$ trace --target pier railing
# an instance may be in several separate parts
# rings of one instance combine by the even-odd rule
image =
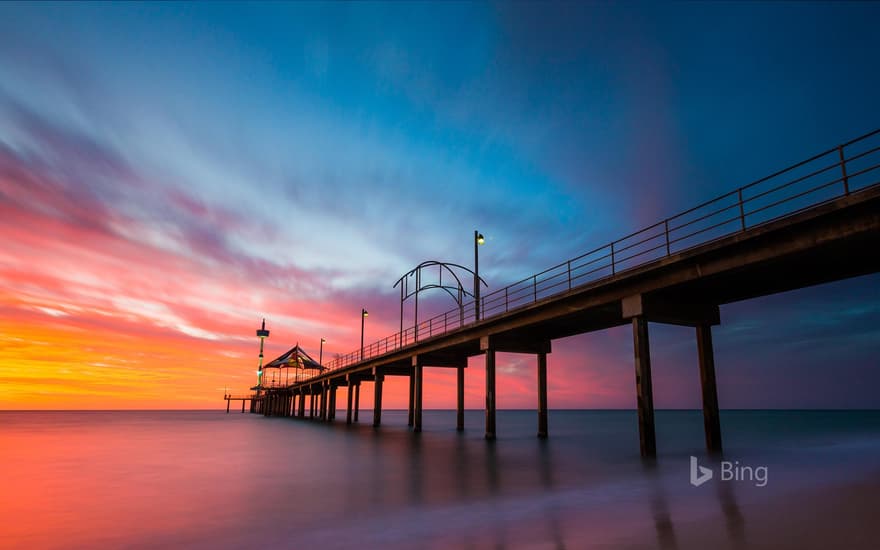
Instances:
[[[350,353],[337,357],[325,365],[328,370],[340,369],[414,344],[422,340],[444,334],[470,324],[526,307],[542,299],[570,292],[627,271],[778,219],[787,217],[830,201],[880,184],[880,128],[680,213],[480,297],[479,319],[475,318],[474,301],[426,320]]]

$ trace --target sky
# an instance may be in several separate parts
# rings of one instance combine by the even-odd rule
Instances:
[[[267,360],[298,343],[315,357],[325,337],[324,359],[358,349],[361,307],[371,312],[364,327],[367,344],[399,329],[398,277],[426,259],[472,265],[473,230],[484,233],[479,270],[491,289],[508,284],[876,128],[880,80],[876,56],[879,3],[402,3],[128,3],[0,4],[0,409],[221,408],[225,389],[241,394],[256,382],[259,322],[268,320]],[[869,276],[724,306],[714,332],[720,403],[723,408],[874,408],[880,401],[880,276]],[[635,395],[631,329],[623,327],[555,341],[549,361],[550,408],[633,408]],[[666,409],[701,406],[693,329],[651,324],[655,404]],[[535,357],[499,355],[498,407],[527,408],[536,406]],[[428,408],[454,408],[454,377],[443,369],[427,369],[424,401]],[[476,356],[466,372],[466,407],[482,406],[484,375]],[[385,407],[405,407],[407,382],[391,378],[386,385]],[[456,305],[442,293],[425,301],[439,313]]]

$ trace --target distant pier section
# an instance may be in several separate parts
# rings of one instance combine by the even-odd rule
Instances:
[[[226,412],[229,414],[231,402],[236,401],[241,401],[241,413],[245,412],[246,404],[250,403],[250,412],[256,412],[254,404],[255,402],[260,400],[260,397],[255,394],[237,395],[225,394],[224,399],[226,402]]]

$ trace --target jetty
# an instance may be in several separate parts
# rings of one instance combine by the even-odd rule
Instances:
[[[326,363],[310,358],[299,346],[262,368],[294,368],[294,380],[277,378],[270,384],[261,379],[250,396],[225,396],[228,405],[233,400],[249,401],[253,413],[335,421],[337,388],[348,386],[345,423],[357,422],[361,385],[370,384],[374,395],[373,426],[381,425],[383,382],[389,376],[409,377],[408,421],[414,432],[421,431],[425,367],[454,369],[457,374],[457,430],[464,428],[464,380],[469,357],[482,356],[485,370],[485,438],[496,438],[496,354],[503,351],[537,356],[537,436],[548,437],[547,375],[553,340],[624,325],[632,326],[640,452],[648,458],[657,455],[648,322],[692,326],[697,344],[695,376],[700,378],[706,448],[709,453],[721,453],[722,444],[711,328],[721,323],[720,305],[877,272],[880,261],[880,129],[823,152],[507,286],[481,295],[477,247],[483,236],[475,231],[474,291],[466,290],[458,279],[456,308],[405,327],[397,333],[365,345]],[[401,285],[401,302],[424,288],[417,280],[413,293]],[[444,288],[456,297],[453,283]]]

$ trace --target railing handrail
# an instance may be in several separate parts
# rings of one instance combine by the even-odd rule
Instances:
[[[541,298],[559,295],[671,255],[672,246],[740,220],[738,229],[728,231],[722,235],[700,240],[675,251],[678,253],[723,237],[749,229],[769,221],[787,217],[851,193],[849,181],[880,168],[878,163],[848,174],[845,165],[880,151],[880,145],[849,157],[845,153],[845,148],[880,134],[879,128],[873,131],[829,149],[683,211],[622,237],[482,296],[479,320],[474,318],[474,300],[365,346],[363,350],[363,361],[416,344],[419,335],[430,337],[438,336],[536,302]],[[824,190],[843,182],[843,192],[750,225],[747,218],[816,192]],[[743,197],[743,192],[834,153],[840,154],[836,162],[751,196]],[[770,194],[786,190],[835,168],[840,167],[842,176],[746,212],[745,205],[767,198]],[[360,348],[350,353],[338,356],[326,364],[325,371],[297,383],[304,382],[332,371],[362,362]],[[736,197],[736,202],[680,224],[670,226],[670,222],[696,212],[720,201]],[[738,214],[684,235],[670,236],[684,228],[695,226],[731,209],[739,209]],[[610,262],[573,276],[573,272],[610,258]],[[631,265],[624,265],[645,254],[651,254],[649,258]],[[604,251],[604,255],[581,264],[577,262]],[[664,238],[662,243],[649,246],[646,251],[640,248],[660,238]],[[879,184],[880,180],[861,186],[859,191]],[[574,284],[572,282],[598,273],[596,277]],[[646,232],[662,227],[662,231],[645,237]],[[664,248],[667,252],[659,258],[652,254]],[[632,254],[620,258],[620,252],[634,250]],[[642,235],[641,240],[633,243],[627,241]],[[564,275],[566,279],[545,285]],[[499,312],[497,305],[503,301],[504,309]],[[561,285],[562,289],[546,294]],[[611,270],[607,275],[600,274],[606,270]],[[492,308],[484,308],[487,301]]]

